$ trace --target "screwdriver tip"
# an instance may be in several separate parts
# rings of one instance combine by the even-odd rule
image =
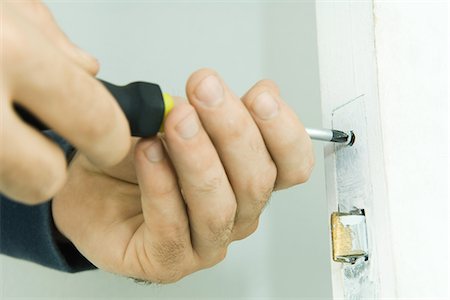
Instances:
[[[333,135],[331,140],[332,142],[341,143],[347,143],[347,145],[351,146],[354,144],[356,137],[355,139],[355,135],[352,130],[348,133],[342,131],[336,130],[332,130]]]
[[[348,146],[351,146],[355,143],[356,137],[353,131],[350,131],[350,135],[349,139]]]

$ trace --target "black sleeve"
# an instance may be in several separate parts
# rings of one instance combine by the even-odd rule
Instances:
[[[0,195],[0,253],[13,257],[31,261],[47,267],[67,272],[77,272],[96,268],[77,250],[73,244],[58,232],[54,224],[51,207],[51,200],[42,204],[31,206],[26,205],[15,202],[7,198],[3,195]],[[74,150],[66,141],[51,131],[43,132],[61,146],[68,158],[73,154]]]

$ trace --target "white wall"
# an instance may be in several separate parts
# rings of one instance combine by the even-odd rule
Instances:
[[[260,78],[271,78],[278,82],[286,99],[295,109],[306,125],[321,126],[314,3],[306,1],[295,3],[229,3],[212,1],[207,3],[176,3],[160,2],[132,3],[107,1],[103,3],[56,1],[50,3],[50,7],[64,30],[77,44],[91,52],[100,60],[102,67],[99,76],[114,83],[124,83],[135,80],[157,81],[168,93],[184,95],[184,83],[191,72],[203,66],[212,67],[219,71],[234,90],[241,94]],[[321,144],[316,144],[317,165],[310,181],[303,186],[276,193],[263,215],[260,229],[248,239],[233,244],[225,261],[214,268],[196,273],[175,284],[167,286],[139,286],[129,280],[100,271],[87,272],[73,275],[46,269],[33,264],[7,258],[1,258],[2,300],[14,297],[116,297],[120,298],[137,297],[183,297],[187,298],[212,297],[264,297],[329,298],[331,294],[329,262],[328,235],[322,152]]]
[[[346,202],[366,210],[369,240],[369,260],[362,269],[359,265],[351,267],[332,262],[333,295],[335,299],[345,298],[357,299],[367,295],[383,299],[449,299],[449,193],[448,161],[449,91],[449,2],[445,0],[430,1],[340,0],[317,0],[317,16],[322,103],[324,124],[328,126],[335,123],[337,115],[348,124],[364,125],[365,129],[356,135],[356,142],[352,149],[360,150],[357,157],[364,159],[364,172],[369,176],[360,176],[357,184],[348,192]],[[338,167],[355,165],[355,160],[349,160],[344,164],[335,163],[343,150],[327,146],[325,162],[326,170],[327,194],[330,212],[343,202],[336,184],[342,181]],[[368,188],[366,194],[358,193],[362,186]]]
[[[448,145],[449,141],[449,43],[450,39],[449,20],[449,1],[420,2],[414,3],[407,2],[387,3],[377,0],[374,4],[376,48],[377,56],[380,115],[382,124],[383,142],[389,198],[389,207],[397,296],[404,298],[413,298],[446,299],[450,296],[449,285],[449,159]]]

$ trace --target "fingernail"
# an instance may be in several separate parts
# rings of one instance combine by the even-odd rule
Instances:
[[[264,92],[257,96],[252,105],[252,109],[256,116],[264,120],[268,120],[274,118],[277,114],[278,116],[279,108],[278,104],[275,100],[272,95],[268,92]]]
[[[217,77],[213,75],[210,75],[202,80],[195,90],[195,95],[197,99],[205,105],[211,107],[217,106],[223,100],[224,96],[224,91],[222,86]]]
[[[199,125],[196,117],[194,113],[192,112],[191,112],[183,119],[176,125],[175,129],[178,133],[183,139],[189,139],[195,136],[199,130]]]
[[[145,154],[147,158],[149,161],[154,163],[158,162],[162,160],[164,156],[162,146],[160,142],[156,141],[152,143],[145,149]]]

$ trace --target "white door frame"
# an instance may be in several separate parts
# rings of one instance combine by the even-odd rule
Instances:
[[[333,298],[408,298],[412,297],[439,298],[448,296],[448,71],[448,1],[387,1],[317,0],[316,8],[323,119],[324,126],[348,130],[358,128],[356,148],[352,150],[358,158],[351,154],[345,157],[346,161],[342,164],[338,148],[331,144],[325,148],[325,161],[328,205],[330,214],[338,209],[338,203],[344,198],[366,211],[369,241],[369,261],[361,267],[332,262]],[[339,178],[339,168],[353,163],[362,167],[345,175],[350,178]],[[342,182],[358,182],[342,195]]]

